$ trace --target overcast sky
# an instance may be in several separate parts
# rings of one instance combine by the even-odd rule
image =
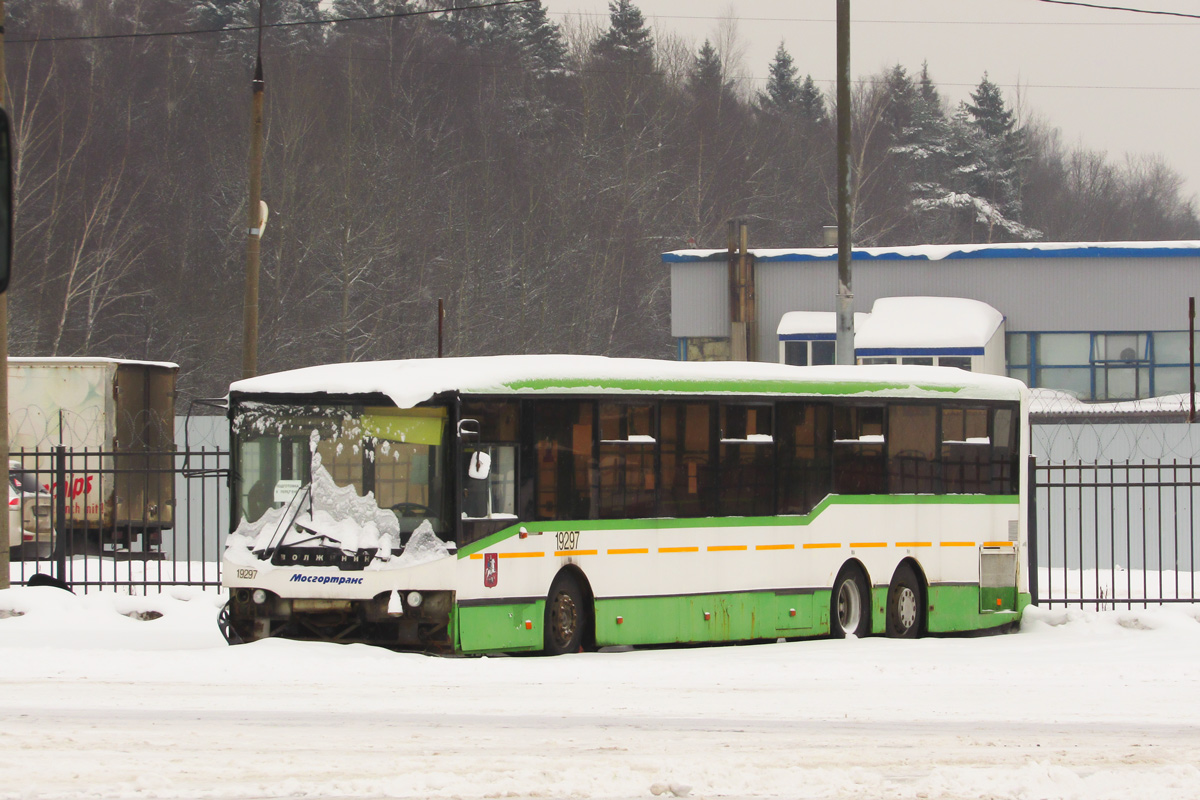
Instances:
[[[899,63],[915,74],[927,60],[933,79],[953,103],[966,98],[985,72],[1003,88],[1011,105],[1020,101],[1023,115],[1037,115],[1062,130],[1064,142],[1106,152],[1115,161],[1129,154],[1160,154],[1187,180],[1186,194],[1200,194],[1200,156],[1195,125],[1200,118],[1200,21],[1048,4],[1039,0],[852,0],[852,77],[865,77]],[[836,73],[835,1],[824,0],[634,0],[656,32],[672,32],[698,43],[715,36],[723,17],[734,16],[745,51],[744,70],[754,89],[764,87],[769,62],[782,39],[801,70],[831,90]],[[560,23],[571,13],[607,26],[608,0],[543,0]],[[1197,0],[1119,0],[1113,4],[1200,14]]]

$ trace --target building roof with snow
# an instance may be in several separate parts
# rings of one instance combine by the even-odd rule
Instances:
[[[1003,316],[989,305],[980,301],[963,298],[935,297],[892,297],[876,299],[869,316],[860,327],[856,322],[855,347],[858,354],[864,356],[913,354],[982,355],[985,347],[1003,324]]]
[[[1188,347],[1188,298],[1200,294],[1200,241],[1156,242],[1080,242],[943,245],[853,249],[851,289],[855,308],[866,312],[879,298],[920,297],[966,298],[988,304],[1004,318],[1006,342],[1004,357],[1007,373],[1031,385],[1069,392],[1086,400],[1126,400],[1187,391]],[[756,316],[749,328],[760,360],[777,358],[780,325],[787,312],[833,313],[838,295],[837,252],[831,248],[756,248],[751,251]],[[731,339],[728,251],[690,249],[662,254],[671,276],[671,331],[687,354],[686,341]]]

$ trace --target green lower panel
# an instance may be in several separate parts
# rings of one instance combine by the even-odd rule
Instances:
[[[802,594],[766,592],[729,593],[699,596],[649,597],[600,600],[596,604],[596,642],[601,646],[670,643],[725,642],[816,635],[828,632],[829,591]]]
[[[455,629],[458,635],[458,646],[461,652],[470,653],[541,650],[543,646],[544,600],[533,603],[457,607]]]
[[[872,628],[872,633],[879,634],[886,632],[886,606],[889,588],[888,586],[877,587],[872,587],[871,595],[873,600],[871,612]]]
[[[1014,610],[1004,611],[981,611],[981,603],[986,601],[977,585],[959,585],[945,586],[933,585],[928,588],[929,608],[927,612],[927,629],[929,633],[949,633],[982,630],[1007,625],[1019,619],[1019,615]],[[1012,609],[1016,608],[1016,589],[1007,589],[1013,599]],[[987,592],[995,592],[1004,590],[988,589]]]
[[[981,611],[1017,611],[1017,592],[1015,587],[980,587]]]

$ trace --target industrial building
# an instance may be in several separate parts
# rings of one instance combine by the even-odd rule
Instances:
[[[1084,400],[1119,401],[1188,392],[1189,388],[1189,297],[1200,294],[1200,241],[1174,242],[1068,243],[952,245],[854,249],[852,260],[852,287],[856,314],[856,357],[860,362],[894,360],[904,363],[934,363],[1010,375],[1030,385],[1068,392]],[[729,359],[740,345],[754,361],[831,362],[837,279],[837,250],[827,249],[747,249],[742,259],[726,250],[682,250],[662,254],[671,271],[672,335],[678,340],[681,360]],[[938,304],[933,298],[958,298],[984,305]],[[988,332],[988,318],[998,323]]]

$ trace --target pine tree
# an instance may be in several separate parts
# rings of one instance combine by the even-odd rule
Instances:
[[[800,88],[798,107],[800,116],[815,125],[823,124],[828,120],[828,116],[823,95],[809,74],[805,78]]]
[[[801,98],[801,86],[797,78],[798,71],[782,40],[769,67],[769,76],[765,92],[760,92],[757,99],[760,109],[770,112],[781,113],[795,113],[799,110]]]
[[[988,136],[1002,140],[1007,139],[1015,130],[1015,118],[1012,111],[1007,107],[998,86],[990,81],[985,71],[980,84],[971,94],[972,103],[966,103],[965,107],[974,123]]]
[[[885,104],[882,115],[883,126],[895,144],[908,144],[914,140],[916,134],[911,124],[917,113],[916,109],[919,99],[917,88],[903,66],[897,64],[888,72],[884,82]]]
[[[517,7],[517,14],[522,60],[526,67],[539,77],[555,74],[561,74],[565,68],[567,48],[560,28],[549,20],[541,0],[535,0]]]
[[[694,97],[715,96],[721,92],[726,85],[723,78],[723,69],[719,54],[706,38],[697,55],[694,65],[689,75],[689,88]]]
[[[646,27],[641,11],[628,0],[610,0],[609,6],[610,16],[610,26],[599,39],[594,42],[592,48],[594,54],[623,61],[647,61],[652,57],[654,43],[650,29]]]

